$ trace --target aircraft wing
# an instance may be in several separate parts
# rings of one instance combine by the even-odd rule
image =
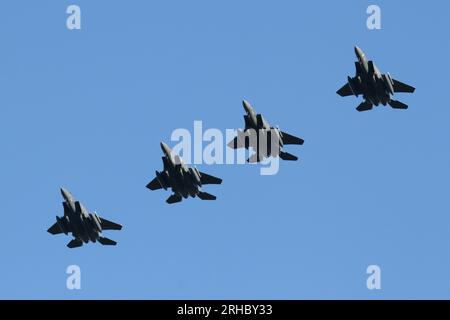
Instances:
[[[63,232],[57,223],[56,223],[52,225],[47,231],[52,234],[54,235],[58,234],[63,233]]]
[[[149,183],[148,183],[146,187],[151,190],[153,191],[156,190],[163,188],[162,187],[160,183],[156,177]]]
[[[281,131],[283,144],[288,145],[290,144],[295,145],[302,145],[304,144],[304,140],[300,138],[296,137],[284,132],[282,132]]]
[[[348,77],[348,80],[346,84],[337,91],[337,95],[338,94],[343,97],[362,94],[362,89],[361,91],[360,85],[358,85],[357,77],[353,77],[353,78]],[[353,83],[353,90],[349,83],[349,82]],[[357,92],[353,92],[354,89]]]
[[[415,90],[415,88],[413,87],[403,83],[394,79],[393,80],[394,84],[393,86],[394,88],[394,92],[398,92],[413,93]]]
[[[233,149],[244,148],[245,146],[245,142],[247,135],[247,133],[241,130],[238,130],[237,132],[237,136],[227,144],[228,147]]]
[[[349,84],[347,83],[341,88],[337,91],[337,95],[338,94],[343,97],[350,96],[354,95],[351,89]]]
[[[64,214],[65,216],[69,214],[70,210],[69,206],[65,200],[63,203],[62,201],[62,203],[64,210]]]
[[[170,166],[167,158],[164,156],[163,158],[162,156],[162,161],[164,166],[164,170],[169,170]]]
[[[118,224],[102,218],[100,216],[101,226],[103,230],[121,230],[122,228],[122,226]]]
[[[222,179],[212,176],[202,172],[200,172],[200,177],[201,183],[205,185],[208,184],[220,184],[222,183]]]
[[[63,233],[63,232],[57,222],[55,223],[46,231],[53,235],[55,235]],[[71,232],[69,227],[68,230],[69,228],[68,232]]]
[[[238,137],[235,137],[234,139],[230,141],[227,145],[229,148],[236,149],[240,147],[241,147],[239,143],[239,141]]]

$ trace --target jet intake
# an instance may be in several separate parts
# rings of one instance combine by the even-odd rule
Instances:
[[[95,230],[98,232],[102,232],[101,222],[100,221],[99,217],[95,214],[90,214],[90,219],[93,225]]]
[[[358,96],[356,88],[353,81],[351,77],[348,77],[348,84],[351,90],[353,95]]]
[[[278,128],[272,128],[271,132],[275,132],[276,137],[277,135],[277,139],[278,141],[279,147],[283,147],[284,146],[283,139],[283,135],[280,129]],[[272,146],[272,142],[273,140],[270,141],[270,142]]]
[[[394,84],[392,79],[389,73],[387,74],[383,74],[383,81],[385,85],[386,88],[391,95],[394,95],[394,89],[393,84]]]
[[[258,129],[269,129],[269,124],[260,113],[259,115],[258,113],[257,118],[257,125]]]
[[[201,176],[197,169],[195,168],[190,167],[189,170],[193,179],[193,180],[197,186],[202,186],[201,181]]]
[[[165,188],[163,189],[167,190],[167,186],[165,182],[165,180],[163,176],[160,172],[156,171],[155,173],[157,181],[158,181],[162,188]]]
[[[247,117],[247,119],[249,119],[250,124],[250,128],[256,128],[258,125],[258,123],[256,115],[253,113],[249,113]]]
[[[65,224],[63,219],[67,219],[65,217],[63,218],[62,219],[57,216],[56,219],[58,225],[63,233],[66,235],[68,234],[68,231]]]

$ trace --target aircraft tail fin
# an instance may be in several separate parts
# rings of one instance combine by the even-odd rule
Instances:
[[[200,192],[196,195],[202,200],[216,200],[216,196],[210,194],[205,192]]]
[[[114,246],[118,243],[117,242],[105,237],[99,237],[97,241],[103,245],[110,245]]]

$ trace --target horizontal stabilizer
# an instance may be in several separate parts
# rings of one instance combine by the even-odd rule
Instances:
[[[117,242],[105,237],[99,237],[97,241],[103,245],[110,245],[114,246],[118,243]]]
[[[220,184],[222,183],[222,179],[212,176],[202,172],[200,172],[200,176],[201,182],[202,185],[211,184]]]
[[[399,101],[393,100],[392,99],[389,103],[390,106],[395,109],[408,109],[408,105],[405,104]]]
[[[409,93],[413,93],[415,90],[415,88],[411,86],[401,82],[394,79],[393,78],[393,82],[394,92],[400,92]]]
[[[289,153],[285,152],[283,152],[281,151],[279,155],[281,159],[288,161],[297,161],[298,159],[299,158]]]
[[[177,194],[174,194],[170,196],[166,201],[168,204],[172,204],[177,203],[182,201],[182,197],[181,196]]]
[[[74,239],[68,243],[67,246],[69,248],[73,248],[80,247],[84,244],[83,243],[82,241],[77,239]]]
[[[196,195],[202,200],[216,200],[216,196],[210,194],[205,192],[200,192]]]
[[[304,144],[304,140],[300,138],[296,137],[284,132],[281,132],[282,136],[282,141],[284,145],[302,145]]]
[[[365,111],[371,110],[373,107],[372,103],[368,102],[369,101],[365,101],[361,103],[361,104],[355,109],[360,112]]]
[[[101,224],[102,229],[105,230],[120,230],[122,229],[122,225],[118,224],[102,218],[100,218]]]

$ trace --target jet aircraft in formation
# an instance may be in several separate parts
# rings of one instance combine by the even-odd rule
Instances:
[[[357,97],[361,94],[364,100],[355,110],[361,111],[371,110],[375,104],[377,107],[380,103],[385,106],[388,104],[393,108],[398,109],[407,109],[409,106],[397,100],[392,99],[393,94],[401,92],[410,93],[415,92],[415,88],[392,78],[389,73],[383,75],[372,61],[367,59],[365,53],[358,47],[354,48],[358,61],[355,62],[356,74],[354,78],[348,77],[348,82],[341,88],[337,92],[340,96],[344,97],[353,95]]]
[[[123,226],[100,217],[95,213],[89,213],[87,209],[78,201],[74,198],[68,190],[61,188],[61,193],[64,199],[62,204],[64,209],[64,215],[61,217],[56,216],[56,223],[51,226],[47,231],[54,235],[63,233],[67,235],[70,233],[75,238],[66,245],[70,248],[74,248],[79,247],[90,241],[94,242],[98,241],[103,245],[115,245],[118,243],[101,235],[102,231],[107,230],[121,230]]]
[[[355,46],[355,53],[358,59],[355,63],[356,71],[355,78],[348,77],[348,82],[336,92],[343,97],[353,95],[357,96],[362,95],[364,100],[356,109],[360,111],[367,111],[380,104],[385,105],[389,104],[392,108],[401,109],[408,109],[407,105],[399,101],[392,99],[393,94],[401,92],[413,93],[415,88],[392,78],[389,73],[383,75],[372,61],[367,59],[363,51]],[[249,102],[243,100],[243,106],[246,112],[244,116],[245,126],[244,130],[238,130],[237,137],[228,143],[228,147],[235,149],[240,148],[251,149],[255,152],[247,161],[252,163],[261,161],[268,157],[279,157],[284,160],[296,161],[297,157],[282,150],[287,145],[303,145],[305,140],[282,131],[277,127],[271,127],[261,114],[257,114]],[[162,158],[163,168],[161,172],[156,171],[156,176],[146,187],[151,190],[170,189],[174,193],[165,201],[170,204],[180,202],[184,198],[197,197],[203,200],[215,200],[217,196],[201,191],[201,187],[208,184],[222,184],[222,179],[201,172],[196,168],[186,166],[178,155],[172,155],[172,151],[163,141],[160,146],[164,154]],[[121,225],[100,217],[95,213],[91,213],[65,189],[61,187],[61,193],[64,199],[63,206],[65,214],[61,217],[56,216],[56,222],[47,231],[53,235],[63,233],[67,235],[71,233],[74,239],[67,244],[69,248],[79,247],[88,242],[99,242],[103,245],[116,245],[115,241],[102,236],[102,230],[122,230]]]
[[[172,156],[172,150],[163,142],[161,142],[161,148],[164,154],[162,158],[163,165],[163,169],[161,172],[155,171],[156,176],[146,187],[151,190],[166,189],[171,188],[173,194],[165,201],[170,204],[181,202],[183,198],[187,198],[190,196],[195,198],[196,196],[202,200],[216,200],[216,196],[207,193],[200,190],[201,187],[208,184],[222,184],[222,179],[215,177],[199,171],[197,168],[186,166],[178,155]]]
[[[261,114],[257,114],[249,102],[245,100],[243,102],[243,106],[246,112],[244,116],[245,126],[244,131],[238,130],[237,135],[233,140],[228,143],[228,147],[235,149],[239,148],[243,148],[247,149],[252,148],[255,153],[246,161],[252,163],[259,162],[270,156],[276,157],[278,156],[284,160],[295,161],[299,159],[295,156],[281,149],[286,145],[304,145],[304,140],[282,131],[276,127],[271,127]]]

